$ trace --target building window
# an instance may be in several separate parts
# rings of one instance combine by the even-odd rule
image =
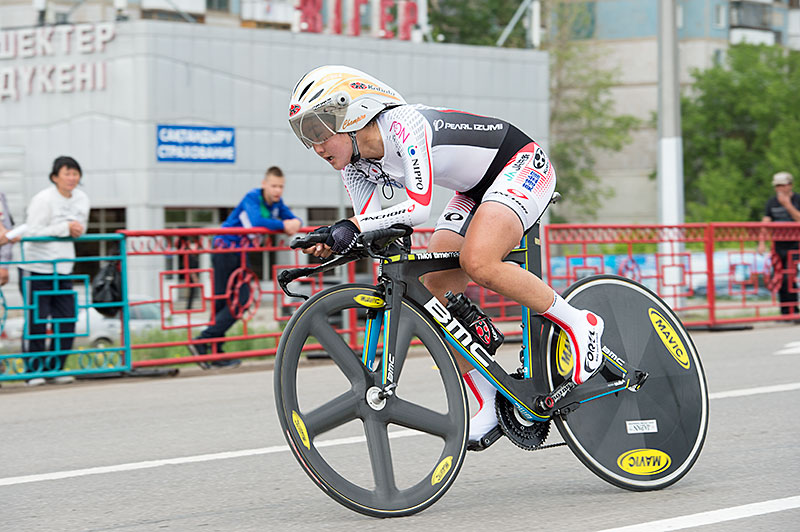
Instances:
[[[334,207],[310,207],[308,210],[308,216],[307,225],[311,226],[328,225],[335,223],[340,218],[339,213],[339,209]],[[352,207],[347,207],[344,213],[344,217],[350,218],[354,213]]]
[[[165,228],[171,229],[180,228],[199,228],[219,225],[225,216],[220,217],[220,210],[212,208],[165,208]]]
[[[209,11],[220,11],[229,12],[230,8],[230,0],[206,0],[206,6]]]
[[[730,3],[730,22],[732,27],[741,27],[755,29],[771,29],[772,17],[772,6],[768,4],[755,3],[742,1],[735,1]]]
[[[714,10],[713,25],[716,28],[724,28],[726,19],[726,10],[724,5],[719,4],[714,6]]]

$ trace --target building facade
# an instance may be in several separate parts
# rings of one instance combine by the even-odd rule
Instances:
[[[0,6],[0,189],[6,191],[15,219],[24,220],[24,210],[33,195],[46,186],[53,158],[63,154],[74,156],[84,168],[83,190],[89,195],[93,209],[90,230],[106,233],[121,228],[148,230],[175,227],[217,226],[248,190],[258,186],[267,167],[279,165],[287,175],[285,202],[309,224],[330,222],[342,216],[350,202],[338,176],[327,163],[303,147],[287,125],[289,93],[300,76],[317,65],[343,63],[362,69],[394,86],[409,101],[508,118],[546,146],[548,139],[548,70],[546,54],[537,51],[485,48],[320,34],[197,22],[148,20],[132,16],[120,21],[111,2],[86,0],[63,24],[49,24],[50,10],[41,26],[29,1],[15,6],[13,0]],[[155,294],[151,272],[164,266],[137,260],[131,275],[131,293]],[[434,211],[442,208],[452,194],[439,188],[434,194]]]
[[[631,143],[618,153],[603,153],[598,155],[596,172],[615,194],[598,213],[597,223],[655,223],[659,222],[656,175],[658,155],[658,133],[653,120],[658,110],[658,60],[659,0],[598,0],[585,3],[589,12],[588,25],[580,28],[579,37],[601,52],[600,67],[617,71],[618,85],[611,90],[617,112],[634,115],[644,124],[633,133]],[[800,49],[800,7],[798,0],[760,0],[742,1],[720,0],[675,0],[679,61],[679,81],[685,91],[692,83],[692,70],[710,68],[722,60],[729,45],[742,42],[780,45]]]

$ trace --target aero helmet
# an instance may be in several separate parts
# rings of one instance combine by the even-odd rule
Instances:
[[[327,65],[312,70],[302,77],[292,92],[289,108],[289,122],[294,132],[307,148],[325,141],[336,133],[352,133],[364,127],[369,121],[386,108],[406,104],[405,100],[389,86],[367,74],[356,69],[339,65]]]

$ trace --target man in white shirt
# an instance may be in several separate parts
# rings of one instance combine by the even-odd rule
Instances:
[[[71,350],[74,338],[76,302],[72,293],[63,293],[72,289],[72,280],[59,278],[72,273],[75,255],[74,242],[65,240],[55,240],[44,242],[25,242],[23,246],[24,264],[20,266],[20,282],[27,304],[35,303],[36,308],[29,311],[26,330],[29,336],[27,352],[31,353],[49,351],[67,352]],[[46,188],[33,197],[27,211],[25,236],[80,237],[86,230],[90,208],[88,196],[78,188],[82,174],[80,166],[72,157],[62,156],[55,159],[50,179],[54,186]],[[68,354],[54,356],[30,357],[27,361],[27,372],[32,373],[62,371]],[[52,380],[57,383],[73,382],[74,378],[67,376],[60,376]],[[38,385],[46,383],[41,376],[28,380],[28,385]],[[48,323],[52,329],[52,335],[47,334]],[[44,342],[49,337],[50,341],[47,350]]]

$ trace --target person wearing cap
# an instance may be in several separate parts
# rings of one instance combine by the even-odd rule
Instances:
[[[785,170],[774,174],[772,181],[776,193],[766,202],[765,214],[761,222],[800,222],[800,194],[793,191],[793,175]],[[773,240],[774,252],[780,260],[780,267],[784,271],[778,293],[781,315],[798,314],[798,295],[796,287],[796,266],[789,272],[789,265],[800,260],[799,254],[789,252],[800,249],[800,245],[797,240],[787,241]],[[758,246],[759,254],[764,252],[764,232]],[[774,261],[776,267],[778,261]]]

